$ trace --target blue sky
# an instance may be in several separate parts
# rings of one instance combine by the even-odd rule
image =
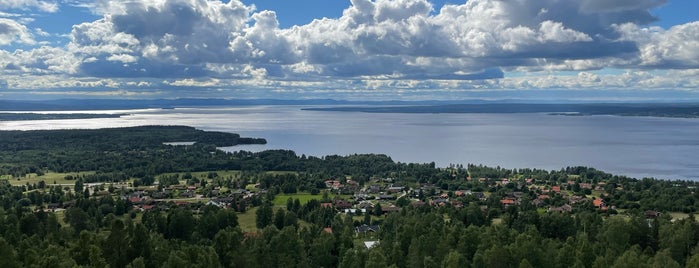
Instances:
[[[456,1],[400,0],[303,0],[289,1],[267,0],[218,1],[208,0],[48,0],[14,0],[0,2],[0,99],[97,98],[175,98],[182,97],[307,99],[312,98],[361,99],[556,99],[654,101],[699,100],[699,0],[528,0],[508,1],[486,0]]]

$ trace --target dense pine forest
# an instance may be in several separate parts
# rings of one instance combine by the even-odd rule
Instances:
[[[699,267],[699,226],[693,214],[699,206],[696,182],[617,176],[587,167],[570,167],[552,171],[533,169],[509,169],[469,164],[437,168],[434,163],[397,163],[387,155],[307,156],[284,150],[226,153],[215,148],[248,143],[264,143],[264,139],[242,138],[235,134],[202,131],[186,127],[158,126],[94,130],[32,131],[0,131],[0,267],[665,267]],[[192,142],[192,145],[167,145],[171,142]]]

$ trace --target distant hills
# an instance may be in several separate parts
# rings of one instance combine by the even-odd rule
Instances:
[[[242,106],[263,105],[299,105],[318,106],[323,105],[332,107],[309,107],[305,110],[379,113],[546,113],[560,115],[609,115],[699,118],[699,103],[578,103],[566,101],[544,101],[537,103],[529,103],[519,100],[508,100],[490,101],[486,100],[430,101],[355,101],[324,99],[292,100],[263,99],[152,99],[142,100],[126,99],[67,99],[34,101],[22,100],[0,100],[0,111],[28,111],[103,110],[114,110],[160,108],[164,109],[188,107]]]
[[[583,104],[579,103],[559,104],[537,104],[515,103],[491,103],[489,104],[459,104],[437,105],[399,106],[345,106],[314,108],[307,108],[304,110],[325,111],[359,112],[372,113],[546,113],[556,115],[574,116],[589,115],[645,116],[664,117],[699,118],[699,104],[683,103],[622,103],[600,104]]]

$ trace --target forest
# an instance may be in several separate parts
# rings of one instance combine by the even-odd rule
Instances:
[[[398,163],[385,155],[307,156],[284,150],[226,153],[215,148],[233,142],[259,142],[263,140],[222,133],[206,132],[191,128],[158,126],[88,131],[71,130],[50,132],[0,132],[0,174],[10,179],[0,181],[0,266],[5,267],[699,267],[699,226],[693,214],[699,205],[696,182],[628,178],[585,167],[569,167],[558,170],[510,169],[470,164],[436,168],[435,163]],[[27,176],[56,172],[85,172],[69,179],[70,186],[47,182],[23,183]],[[373,206],[350,214],[338,208],[347,201],[357,208],[370,202]],[[194,141],[191,146],[168,146],[163,142]],[[187,199],[176,197],[189,192],[201,197]],[[299,200],[300,193],[312,196],[306,200]],[[378,195],[396,198],[374,200]],[[516,198],[516,204],[502,203]],[[569,206],[567,211],[551,209]],[[604,199],[604,208],[595,204]],[[288,198],[275,202],[282,194]],[[369,194],[376,187],[380,192]]]

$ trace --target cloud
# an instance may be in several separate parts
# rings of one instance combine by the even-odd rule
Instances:
[[[699,21],[689,23],[675,26],[667,30],[658,27],[642,28],[636,25],[628,23],[616,26],[617,31],[622,35],[622,40],[627,40],[636,43],[639,47],[639,58],[637,63],[646,68],[699,68]]]
[[[665,4],[668,0],[618,0],[614,1],[602,0],[583,0],[580,7],[583,12],[591,13],[598,12],[619,12],[624,11],[647,10]]]
[[[563,60],[623,56],[638,52],[633,43],[614,40],[608,25],[603,25],[599,14],[585,14],[580,10],[583,2],[546,0],[501,1],[473,0],[461,5],[446,5],[435,14],[432,4],[425,0],[354,0],[340,18],[316,20],[309,24],[281,30],[274,11],[253,12],[255,8],[234,0],[227,3],[217,1],[176,0],[166,1],[142,0],[138,1],[102,1],[96,4],[104,14],[103,19],[75,26],[72,33],[71,51],[91,60],[81,68],[86,75],[131,77],[146,76],[200,75],[220,78],[246,76],[245,66],[264,71],[256,76],[290,79],[308,79],[312,77],[376,77],[399,78],[450,77],[456,79],[477,79],[482,76],[467,75],[505,67],[538,64],[533,59]],[[615,16],[614,22],[636,21],[635,15],[648,13],[641,8],[624,7],[627,19],[611,10],[605,17]],[[596,18],[595,27],[580,28],[581,20]],[[127,59],[128,65],[115,64],[116,58]],[[563,16],[559,9],[574,13]]]
[[[0,2],[0,10],[17,9],[30,9],[30,8],[39,10],[45,12],[51,12],[49,13],[57,12],[59,8],[57,3],[53,1],[26,0],[4,0]]]
[[[274,11],[258,10],[239,1],[199,0],[104,0],[94,1],[70,0],[61,3],[90,8],[100,19],[72,26],[68,44],[63,47],[38,47],[25,51],[0,51],[0,73],[7,75],[55,75],[46,85],[62,85],[56,77],[65,76],[77,81],[64,86],[129,86],[127,81],[147,81],[150,86],[168,89],[201,87],[218,89],[251,87],[277,92],[321,92],[344,89],[355,92],[393,88],[418,92],[433,90],[500,90],[508,88],[550,88],[646,86],[689,88],[697,79],[677,71],[662,73],[674,78],[652,78],[656,70],[690,70],[699,67],[699,21],[666,29],[646,26],[655,20],[648,9],[664,4],[661,0],[610,1],[596,0],[520,0],[516,1],[470,0],[462,4],[448,4],[437,10],[428,0],[353,0],[339,18],[319,19],[305,25],[281,29]],[[0,16],[0,45],[19,43],[37,45],[31,34],[42,36],[46,34],[42,29],[29,30],[11,14],[3,12]],[[624,74],[606,75],[596,71],[610,68],[648,71],[643,75]],[[40,84],[17,78],[8,80],[8,87],[21,87],[21,83]],[[507,77],[509,72],[527,73],[523,76]],[[563,70],[577,75],[554,75]]]
[[[27,28],[27,27],[11,19],[4,18],[0,18],[0,46],[7,45],[14,43],[28,44],[30,45],[36,43],[31,33]]]

